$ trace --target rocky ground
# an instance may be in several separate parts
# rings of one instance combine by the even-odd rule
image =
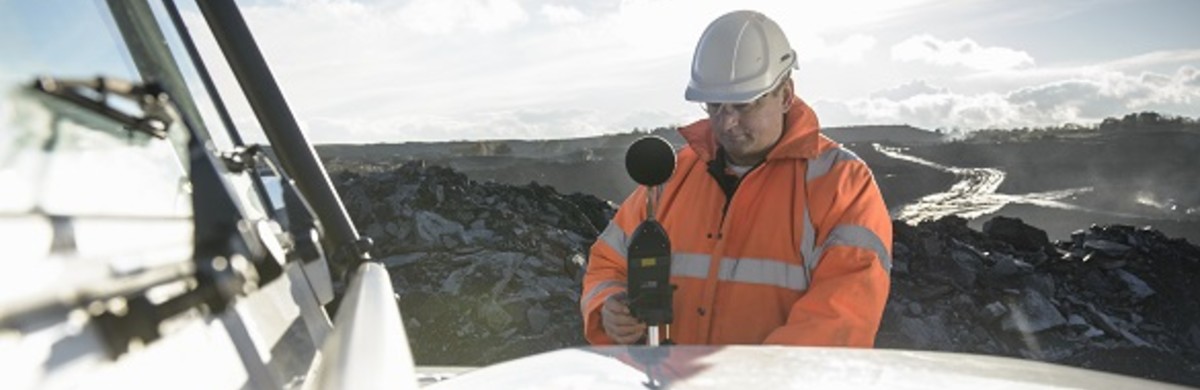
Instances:
[[[1117,225],[1088,227],[1072,234],[1070,240],[1049,241],[1045,232],[1014,219],[993,218],[980,230],[971,229],[965,220],[953,217],[914,226],[895,223],[893,286],[877,343],[879,347],[968,352],[1026,358],[1110,371],[1200,387],[1200,293],[1188,283],[1200,277],[1200,247],[1152,230]],[[363,165],[333,172],[333,180],[359,230],[376,241],[373,256],[389,266],[418,365],[478,365],[582,343],[578,307],[580,270],[590,245],[613,212],[613,204],[590,195],[566,194],[536,183],[520,186],[476,182],[451,169],[411,162],[400,165]]]
[[[474,182],[448,168],[413,162],[399,166],[375,168],[352,172],[334,172],[332,178],[360,232],[376,241],[372,255],[388,267],[396,290],[414,355],[420,365],[479,365],[583,343],[578,312],[580,266],[585,262],[588,247],[611,217],[612,206],[592,196],[560,194],[552,188],[535,184],[516,186]]]
[[[1171,239],[1154,230],[1120,225],[1094,226],[1074,232],[1069,240],[1050,243],[1045,232],[1015,219],[996,217],[987,222],[981,232],[969,228],[965,219],[951,217],[914,226],[895,222],[893,286],[877,343],[880,347],[922,349],[978,353],[1027,358],[1200,386],[1200,292],[1189,284],[1200,275],[1200,248],[1182,239]]]

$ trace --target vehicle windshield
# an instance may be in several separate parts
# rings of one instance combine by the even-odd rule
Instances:
[[[0,127],[0,187],[6,188],[0,196],[0,212],[7,214],[37,213],[51,215],[187,217],[191,214],[190,200],[185,189],[186,165],[177,155],[186,139],[177,122],[168,125],[165,139],[126,128],[118,121],[68,100],[68,95],[99,102],[115,110],[136,115],[144,115],[136,102],[113,91],[99,93],[100,84],[130,83],[138,84],[143,81],[138,75],[104,5],[98,2],[23,2],[19,13],[4,13],[0,26],[7,53],[0,61]],[[33,86],[39,78],[58,88],[55,94]]]
[[[105,2],[48,1],[44,2],[6,2],[0,17],[0,37],[5,55],[0,58],[0,189],[0,231],[6,243],[6,271],[0,278],[0,304],[11,310],[58,297],[63,289],[91,285],[128,273],[189,260],[193,249],[192,194],[188,176],[187,132],[175,109],[141,77]]]
[[[152,80],[173,94],[171,108],[194,114],[197,130],[216,151],[230,151],[236,146],[204,84],[162,2],[149,3],[155,20],[144,21],[161,32],[172,65],[163,65],[149,60],[160,53],[129,47],[118,24],[113,20],[109,4],[103,1],[50,1],[13,3],[5,6],[14,10],[0,15],[0,29],[5,55],[0,60],[0,125],[6,130],[0,133],[0,180],[8,190],[0,195],[0,212],[21,213],[37,210],[50,214],[147,215],[190,216],[191,208],[184,178],[187,172],[185,115],[178,115],[163,139],[127,132],[120,125],[76,104],[37,91],[33,86],[39,78],[83,85],[70,93],[134,116],[145,115],[135,97],[108,95],[92,84],[107,80],[138,86],[146,83],[145,74],[170,74],[174,71],[149,69],[176,67],[185,88],[175,92],[161,80]],[[229,108],[248,112],[248,105],[232,82],[217,83]],[[264,140],[256,120],[241,120],[237,125],[254,140]],[[205,58],[205,64],[220,78],[230,73],[221,58]],[[256,207],[260,201],[250,194],[250,184],[235,181],[239,195]],[[197,45],[215,45],[205,28],[194,29]],[[185,15],[197,15],[194,3],[180,2]],[[185,23],[204,23],[191,17]],[[119,3],[122,7],[137,6]]]

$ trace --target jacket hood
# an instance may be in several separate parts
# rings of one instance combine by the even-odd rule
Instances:
[[[814,158],[818,155],[822,138],[819,133],[819,123],[815,113],[800,97],[793,96],[793,101],[786,116],[784,125],[785,129],[780,139],[768,154],[765,160],[788,159],[809,159]],[[691,148],[705,161],[712,160],[718,147],[716,139],[712,131],[709,119],[702,119],[678,130]]]

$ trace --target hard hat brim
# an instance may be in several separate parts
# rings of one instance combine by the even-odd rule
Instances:
[[[776,75],[769,85],[763,88],[758,80],[750,80],[739,84],[718,86],[699,86],[694,79],[690,82],[685,91],[685,100],[693,102],[708,103],[749,103],[778,87],[789,71],[785,70]],[[799,69],[793,54],[791,63],[786,66],[786,70]]]

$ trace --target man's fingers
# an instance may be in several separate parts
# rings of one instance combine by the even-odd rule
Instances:
[[[607,299],[602,307],[602,321],[605,331],[613,341],[622,344],[629,344],[635,342],[642,337],[646,330],[646,325],[638,320],[630,314],[628,307],[624,302],[625,297],[623,293],[617,293]]]
[[[624,344],[635,342],[644,334],[646,329],[644,325],[635,325],[633,326],[628,326],[616,327],[609,329],[609,336],[619,343]]]
[[[635,325],[624,327],[619,328],[626,331],[625,332],[621,332],[622,334],[639,336],[645,332],[647,328],[644,324],[637,324]]]
[[[628,315],[624,315],[617,313],[610,313],[611,315],[607,316],[609,323],[616,325],[626,326],[639,324],[640,323],[637,319],[633,317]]]
[[[603,307],[605,309],[615,313],[628,314],[630,313],[628,307],[624,302],[624,293],[618,293],[611,296],[606,300]]]
[[[635,332],[640,332],[646,328],[645,324],[635,322],[633,323],[611,323],[606,326],[615,332],[625,334]]]
[[[614,337],[614,341],[619,344],[632,344],[636,342],[640,339],[640,335],[629,335],[631,336],[618,337]]]

